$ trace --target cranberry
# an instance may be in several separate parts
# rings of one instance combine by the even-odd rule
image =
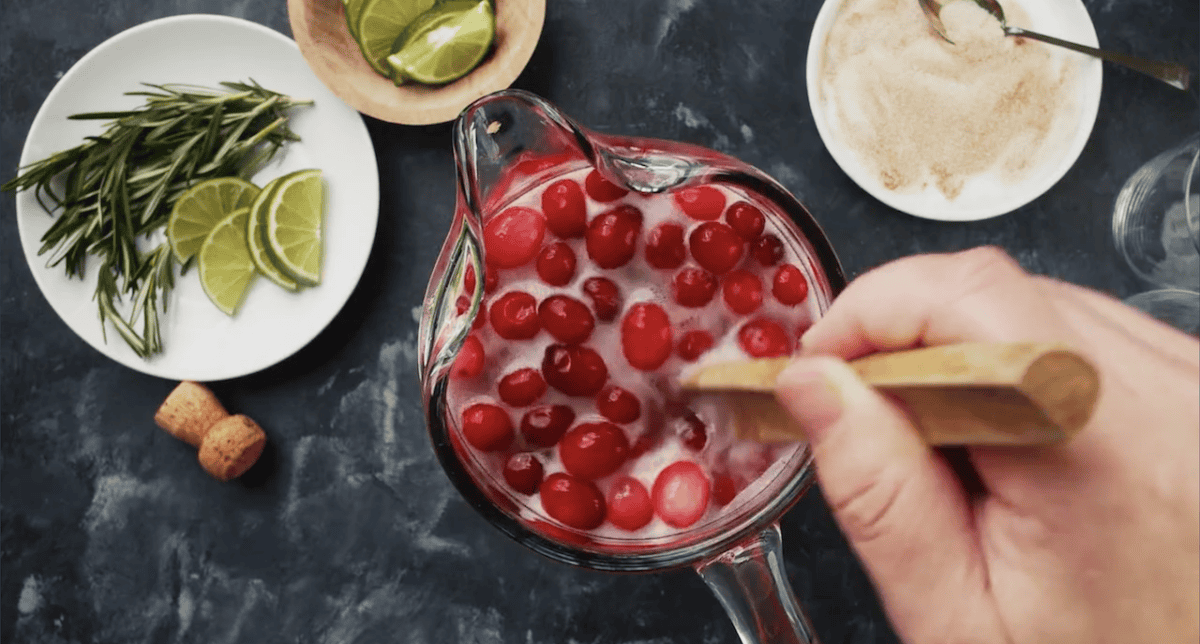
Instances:
[[[598,202],[609,202],[614,201],[626,195],[628,191],[607,180],[598,171],[593,169],[585,179],[585,189],[588,195]]]
[[[672,329],[667,314],[659,305],[651,303],[639,303],[632,306],[623,318],[621,329],[621,338],[623,353],[630,365],[642,371],[651,371],[660,367],[670,355],[672,348]]]
[[[674,300],[679,304],[686,307],[696,308],[705,306],[710,302],[717,289],[717,281],[714,275],[705,270],[693,267],[688,267],[676,274],[673,280],[673,287]]]
[[[456,300],[456,312],[459,316],[463,314],[470,308],[471,300],[467,295],[460,295]]]
[[[683,230],[681,225],[670,223],[664,223],[654,228],[648,233],[645,252],[647,261],[651,266],[661,269],[673,269],[679,267],[686,258],[686,248],[684,243]]]
[[[506,482],[517,492],[527,495],[534,493],[542,481],[544,471],[542,463],[532,454],[525,452],[512,454],[507,460],[503,468],[503,475]]]
[[[591,312],[586,305],[574,298],[563,295],[553,295],[542,301],[538,308],[538,315],[544,328],[556,339],[569,344],[576,344],[586,341],[592,333],[595,323]]]
[[[547,385],[540,372],[533,368],[522,368],[509,373],[502,377],[498,384],[498,394],[502,401],[513,407],[525,407],[538,399],[547,391]]]
[[[514,164],[512,170],[513,174],[531,177],[561,166],[569,164],[574,161],[583,159],[581,155],[576,149],[552,154],[542,154],[529,151],[521,153],[521,160]]]
[[[496,405],[488,403],[476,403],[466,408],[462,414],[462,434],[471,445],[482,451],[499,451],[507,447],[513,438],[513,426],[507,412],[502,408]]]
[[[473,265],[468,264],[465,270],[463,284],[464,293],[469,294],[473,294],[476,286],[476,281],[477,281],[475,269]]]
[[[536,270],[542,281],[552,286],[563,286],[570,282],[575,273],[577,261],[575,253],[568,244],[561,242],[555,242],[542,249],[538,256],[536,263]]]
[[[619,528],[629,531],[635,531],[647,525],[653,517],[653,508],[649,494],[644,485],[636,479],[631,477],[622,477],[613,483],[609,490],[607,498],[607,518],[611,523]]]
[[[543,507],[551,517],[570,527],[581,530],[591,530],[598,527],[603,523],[606,509],[603,496],[593,483],[561,472],[549,475],[538,488]]]
[[[554,446],[574,421],[575,413],[571,408],[563,405],[543,405],[530,410],[522,417],[520,428],[521,434],[527,442],[535,446],[545,448]]]
[[[489,265],[484,267],[484,290],[486,294],[491,294],[496,288],[498,284],[498,278],[496,270],[491,266]]]
[[[740,269],[734,269],[724,279],[723,288],[723,299],[733,312],[744,315],[754,312],[762,305],[763,297],[763,285],[758,276],[748,271]]]
[[[552,387],[568,396],[592,397],[603,387],[608,375],[607,368],[601,356],[593,349],[579,345],[551,344],[546,348],[541,367],[546,382]]]
[[[520,340],[532,338],[537,334],[541,327],[537,312],[537,300],[531,295],[521,291],[512,291],[501,296],[492,303],[489,313],[490,321],[497,334],[504,339],[515,340]]]
[[[587,218],[585,197],[578,183],[567,178],[551,184],[543,193],[541,199],[542,210],[545,214],[547,227],[557,236],[564,239],[582,237],[586,229]]]
[[[714,476],[713,480],[712,493],[713,502],[718,506],[724,506],[729,504],[734,498],[738,491],[735,481],[727,475],[719,474]]]
[[[635,254],[637,240],[640,235],[643,219],[642,214],[637,208],[627,205],[622,205],[599,215],[592,220],[587,230],[585,243],[588,254],[597,266],[607,269],[619,268],[629,262]]]
[[[695,451],[699,451],[703,449],[707,441],[707,436],[706,425],[695,413],[689,410],[684,416],[676,420],[674,424],[676,432],[683,444],[690,449]]]
[[[458,379],[469,379],[478,376],[483,370],[485,354],[482,344],[476,336],[470,334],[464,341],[451,369],[451,377]]]
[[[714,346],[714,341],[712,337],[708,332],[700,330],[687,331],[680,340],[677,349],[677,354],[684,360],[688,362],[694,362],[703,354]]]
[[[753,241],[761,235],[765,226],[765,218],[761,210],[746,202],[737,202],[729,207],[725,214],[725,220],[734,231],[746,241]]]
[[[611,422],[601,421],[590,423],[582,423],[568,430],[559,443],[558,450],[564,469],[569,473],[582,479],[593,480],[615,472],[626,460],[629,450],[629,443],[622,429]]]
[[[702,267],[717,275],[724,274],[736,266],[742,258],[744,241],[730,226],[720,222],[705,222],[694,229],[689,236],[689,242],[692,255]]]
[[[632,393],[620,387],[610,386],[601,391],[596,400],[596,407],[598,412],[607,419],[619,423],[630,423],[636,421],[641,416],[641,407],[639,399]]]
[[[590,277],[583,283],[583,291],[591,299],[596,316],[600,321],[611,322],[619,312],[621,307],[620,294],[619,290],[615,283],[605,277]]]
[[[808,284],[801,270],[793,264],[786,264],[779,267],[774,276],[772,292],[774,296],[780,303],[791,306],[801,303],[808,294]]]
[[[777,264],[782,260],[784,253],[783,245],[780,239],[776,236],[772,234],[766,234],[761,236],[753,242],[751,252],[757,261],[764,267],[771,267]]]
[[[532,260],[542,242],[545,232],[546,224],[545,217],[538,211],[523,207],[512,207],[501,212],[489,220],[484,228],[484,243],[488,262],[499,268],[515,268],[526,264]]]
[[[653,503],[658,514],[666,523],[674,527],[683,528],[690,526],[700,519],[707,507],[710,494],[710,484],[702,469],[696,464],[689,461],[678,461],[668,466],[658,475],[653,486],[652,497]]]
[[[772,320],[759,318],[746,323],[737,333],[738,341],[743,350],[749,355],[756,358],[778,357],[789,355],[792,351],[792,345],[787,333],[781,325]]]
[[[681,189],[675,192],[673,196],[676,203],[681,210],[691,218],[706,221],[714,220],[720,217],[725,205],[726,199],[724,193],[711,186],[698,186]]]

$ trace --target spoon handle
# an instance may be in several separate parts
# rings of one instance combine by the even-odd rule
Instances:
[[[1188,90],[1190,73],[1186,66],[1175,63],[1146,59],[1115,52],[1101,50],[1015,27],[1005,26],[1005,33],[1012,36],[1020,36],[1048,43],[1100,58],[1129,68],[1157,79],[1182,90]]]
[[[1067,347],[1053,343],[965,343],[871,355],[849,363],[867,384],[902,401],[922,437],[931,445],[1031,445],[1063,442],[1078,432],[1091,416],[1099,390],[1098,373],[1087,360]],[[685,378],[681,386],[696,393],[723,394],[725,407],[730,411],[739,437],[764,442],[796,440],[804,436],[774,397],[775,380],[791,358],[782,358],[719,363],[702,367]]]

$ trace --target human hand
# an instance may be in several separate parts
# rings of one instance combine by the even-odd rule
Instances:
[[[873,581],[897,633],[908,644],[980,642],[1022,644],[1191,643],[1200,639],[1200,342],[1097,292],[1026,273],[1001,250],[982,248],[955,254],[913,256],[881,267],[855,280],[802,338],[801,355],[778,379],[777,395],[809,435],[821,488],[838,522]],[[1091,422],[1068,444],[1049,447],[967,448],[967,477],[946,454],[925,446],[901,408],[862,383],[844,361],[875,352],[970,341],[1058,341],[1070,344],[1099,370],[1101,391]]]

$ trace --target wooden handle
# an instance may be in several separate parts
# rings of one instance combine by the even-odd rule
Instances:
[[[1063,442],[1079,431],[1091,416],[1099,392],[1099,377],[1093,365],[1065,345],[1050,343],[965,343],[871,355],[849,363],[867,383],[902,402],[927,442],[933,445],[1025,445]],[[725,395],[740,437],[764,442],[793,441],[804,436],[774,396],[776,378],[792,359],[779,358],[710,364],[685,375],[682,385],[687,390]]]

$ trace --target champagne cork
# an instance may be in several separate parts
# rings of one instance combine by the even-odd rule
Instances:
[[[230,415],[207,386],[191,381],[182,381],[171,393],[156,412],[154,419],[159,426],[175,437],[198,448],[198,459],[204,470],[219,481],[228,481],[243,475],[257,460],[265,447],[266,435],[259,425],[243,414]]]

